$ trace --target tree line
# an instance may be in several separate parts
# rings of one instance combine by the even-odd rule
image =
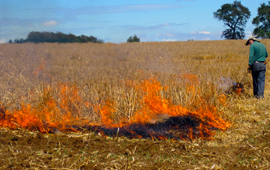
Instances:
[[[245,7],[241,4],[241,1],[235,1],[231,4],[225,4],[221,6],[222,7],[215,12],[214,13],[214,17],[224,22],[224,26],[227,27],[222,33],[221,37],[223,37],[226,39],[242,39],[245,37],[245,33],[244,28],[245,27],[247,22],[251,15],[249,9]],[[253,35],[257,38],[261,38],[263,39],[270,38],[270,1],[268,1],[268,5],[267,6],[264,2],[258,9],[258,13],[256,17],[252,19],[252,24],[256,26],[256,27],[253,32]]]
[[[103,43],[103,40],[97,38],[93,36],[88,36],[84,35],[76,36],[73,34],[66,34],[59,32],[55,33],[51,32],[39,32],[33,31],[29,33],[26,39],[20,38],[22,39],[15,39],[14,41],[10,40],[9,39],[8,43],[24,43],[29,42],[38,43],[42,43],[46,42],[53,43],[57,42],[58,43],[85,43],[89,42],[98,43]]]

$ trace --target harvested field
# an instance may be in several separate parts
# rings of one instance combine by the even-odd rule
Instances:
[[[249,47],[244,45],[244,40],[226,40],[220,41],[157,42],[113,44],[109,43],[101,44],[58,44],[54,43],[34,44],[0,44],[0,66],[1,77],[0,90],[2,107],[0,118],[1,161],[0,169],[265,169],[269,168],[269,141],[270,137],[269,116],[270,105],[269,70],[267,70],[266,79],[265,98],[258,100],[252,97],[252,78],[247,72]],[[233,83],[241,83],[244,88],[236,91],[232,87]],[[270,50],[270,40],[262,40],[266,47]]]

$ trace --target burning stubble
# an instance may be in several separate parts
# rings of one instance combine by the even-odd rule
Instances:
[[[152,78],[138,82],[134,81],[126,81],[126,86],[135,90],[140,99],[137,104],[140,106],[130,117],[122,117],[116,114],[118,110],[113,101],[108,98],[104,101],[100,101],[100,104],[96,105],[92,103],[83,101],[79,95],[79,89],[75,86],[70,86],[66,84],[60,84],[57,90],[49,86],[44,89],[43,95],[39,103],[34,107],[29,104],[22,104],[22,109],[18,110],[7,110],[0,120],[0,126],[4,127],[8,127],[12,129],[23,128],[33,131],[37,130],[44,133],[66,132],[71,131],[76,132],[84,130],[97,132],[105,136],[124,136],[130,138],[146,138],[163,140],[168,139],[176,140],[181,139],[185,140],[187,139],[192,140],[197,138],[208,139],[212,139],[215,129],[225,130],[232,125],[220,117],[221,113],[217,113],[216,108],[207,104],[200,96],[200,91],[197,86],[199,82],[197,77],[193,75],[184,75],[180,76],[185,84],[186,91],[194,97],[189,100],[194,100],[193,105],[197,105],[197,109],[192,109],[192,107],[184,107],[180,105],[176,105],[162,96],[162,90],[166,91],[168,87],[161,84],[156,78]],[[87,108],[91,106],[96,116],[101,118],[98,122],[94,122],[81,114],[83,102]],[[161,117],[164,117],[160,120],[153,123],[153,120],[157,120]]]

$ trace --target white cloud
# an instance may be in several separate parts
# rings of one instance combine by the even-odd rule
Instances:
[[[190,34],[210,34],[212,32],[204,31],[198,31],[200,32],[195,31],[191,31]]]
[[[246,31],[245,34],[246,39],[247,38],[251,36],[252,36],[252,32],[250,31]]]
[[[134,32],[140,31],[141,32],[149,31],[153,32],[155,30],[165,29],[169,27],[177,27],[188,25],[188,23],[164,23],[160,24],[151,26],[131,25],[126,25],[119,27],[122,29],[124,29],[130,32],[130,30],[135,30]],[[167,36],[172,36],[172,35],[167,33]],[[97,26],[95,29],[99,29]]]
[[[162,9],[179,8],[183,6],[177,5],[166,5],[160,4],[162,5],[158,4],[144,4],[142,5],[131,5],[115,6],[111,6],[110,8],[114,10],[114,12],[120,11],[124,11],[139,10],[158,10]],[[103,7],[102,7],[103,9],[105,8]]]
[[[210,32],[206,31],[202,31],[197,33],[201,34],[210,34]]]
[[[172,41],[176,41],[176,39],[164,39],[161,41],[166,41],[167,42]]]
[[[169,33],[165,33],[166,36],[170,37],[174,37],[174,34]]]
[[[53,21],[50,21],[42,23],[43,26],[53,26],[59,24],[57,22],[52,20]]]
[[[0,45],[2,43],[5,43],[5,39],[1,39],[0,41]]]

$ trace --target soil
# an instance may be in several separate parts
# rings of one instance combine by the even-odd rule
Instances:
[[[45,134],[38,132],[31,132],[23,129],[13,130],[2,128],[0,131],[0,169],[93,169],[197,169],[255,169],[259,168],[264,164],[264,159],[269,160],[269,145],[270,135],[267,133],[263,134],[256,138],[246,138],[250,141],[245,141],[241,147],[233,145],[209,146],[206,141],[201,140],[191,141],[186,141],[180,140],[174,141],[168,140],[164,141],[145,139],[130,139],[122,137],[114,138],[104,137],[99,134],[89,133],[70,133]]]

